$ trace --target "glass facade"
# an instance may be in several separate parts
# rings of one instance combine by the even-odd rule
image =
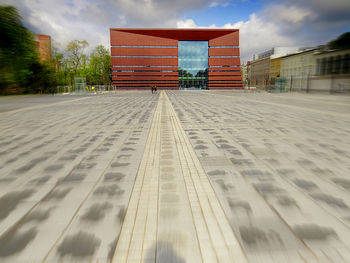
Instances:
[[[179,41],[178,50],[179,80],[179,88],[186,88],[207,89],[208,85],[208,41]]]

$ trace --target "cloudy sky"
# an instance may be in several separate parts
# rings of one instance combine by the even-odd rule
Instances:
[[[49,34],[63,49],[67,42],[75,39],[88,41],[91,47],[102,44],[109,48],[109,27],[207,27],[228,28],[240,28],[240,36],[241,56],[243,61],[249,60],[254,53],[264,51],[276,46],[310,46],[324,44],[342,33],[350,30],[350,0],[197,0],[0,0],[1,4],[10,4],[16,6],[19,10],[26,26],[36,33]]]

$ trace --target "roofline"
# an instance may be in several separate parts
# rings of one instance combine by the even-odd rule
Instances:
[[[320,51],[317,55],[325,54],[335,52],[339,52],[343,51],[350,50],[349,48],[345,48],[341,49],[336,49],[324,50],[320,50]]]
[[[294,53],[279,57],[280,58],[284,58],[292,56],[299,55],[305,53],[311,52],[314,51],[319,50],[319,47],[315,47],[317,48],[314,48],[298,52]]]
[[[264,58],[250,61],[250,63],[252,63],[264,60],[271,59],[270,55],[269,57]]]
[[[215,28],[211,28],[207,27],[209,28],[110,28],[110,30],[121,31],[134,30],[139,31],[137,30],[144,31],[151,31],[158,30],[163,31],[167,30],[176,31],[223,31],[232,32],[239,31],[239,29],[229,29]]]

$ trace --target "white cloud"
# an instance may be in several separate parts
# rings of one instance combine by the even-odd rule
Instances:
[[[228,28],[239,29],[240,39],[240,46],[241,60],[245,62],[251,59],[252,55],[256,53],[270,49],[276,46],[290,46],[294,44],[292,37],[282,36],[279,31],[279,27],[275,24],[267,22],[263,20],[255,14],[251,14],[248,21],[240,21],[236,23],[232,24],[226,24],[222,27],[218,27],[214,24],[210,25],[209,28]],[[176,23],[178,28],[202,28],[197,25],[193,19],[188,19],[186,20],[180,20]]]
[[[109,28],[114,27],[173,27],[178,25],[177,21],[182,17],[184,13],[193,10],[204,9],[214,2],[221,4],[225,4],[227,0],[118,0],[30,0],[3,0],[1,4],[7,4],[16,6],[19,10],[27,27],[35,33],[51,35],[51,37],[63,47],[71,40],[87,40],[90,44],[91,48],[101,43],[109,48]],[[197,26],[190,21],[178,22],[180,26]]]
[[[273,0],[266,0],[263,10],[255,14],[251,14],[248,20],[225,24],[220,28],[233,28],[240,29],[240,43],[241,59],[246,62],[252,58],[253,54],[268,50],[274,47],[283,46],[309,46],[325,44],[330,40],[335,38],[341,34],[345,28],[350,28],[350,0],[310,0],[306,1],[302,0],[281,0],[277,2]],[[192,25],[196,25],[192,18],[185,21],[191,21]],[[208,27],[218,27],[214,24]]]
[[[90,44],[90,48],[100,44],[109,47],[109,27],[170,27],[189,28],[200,27],[193,18],[182,19],[186,13],[194,10],[199,11],[208,7],[231,5],[238,1],[243,2],[247,0],[114,0],[2,0],[2,4],[8,4],[16,6],[20,11],[26,26],[36,33],[47,34],[51,36],[64,47],[68,41],[76,39],[81,40],[87,40]],[[253,54],[276,46],[293,45],[315,45],[322,44],[338,36],[345,28],[349,28],[350,22],[350,0],[278,0],[265,0],[263,11],[250,15],[249,19],[238,22],[234,21],[221,26],[225,28],[240,28],[241,55],[244,61],[250,59]],[[212,24],[209,28],[214,28],[218,25]]]
[[[222,27],[227,28],[232,28],[239,29],[240,39],[240,45],[241,59],[246,62],[251,59],[253,54],[267,50],[277,46],[290,46],[295,44],[293,40],[292,36],[288,37],[281,35],[279,27],[276,24],[265,21],[255,14],[251,14],[248,21],[240,21],[234,24],[226,24]]]
[[[291,6],[287,6],[284,4],[279,4],[271,6],[263,11],[264,15],[268,16],[269,20],[275,23],[284,23],[285,25],[289,25],[293,26],[300,25],[306,23],[306,21],[311,21],[315,19],[316,15],[312,10],[306,9],[305,8],[293,5]]]
[[[186,20],[181,20],[177,21],[177,28],[194,28],[198,27],[192,19],[188,19]]]

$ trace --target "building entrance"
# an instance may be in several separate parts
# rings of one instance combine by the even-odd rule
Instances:
[[[208,41],[179,41],[178,51],[179,79],[179,87],[182,89],[208,89]]]

